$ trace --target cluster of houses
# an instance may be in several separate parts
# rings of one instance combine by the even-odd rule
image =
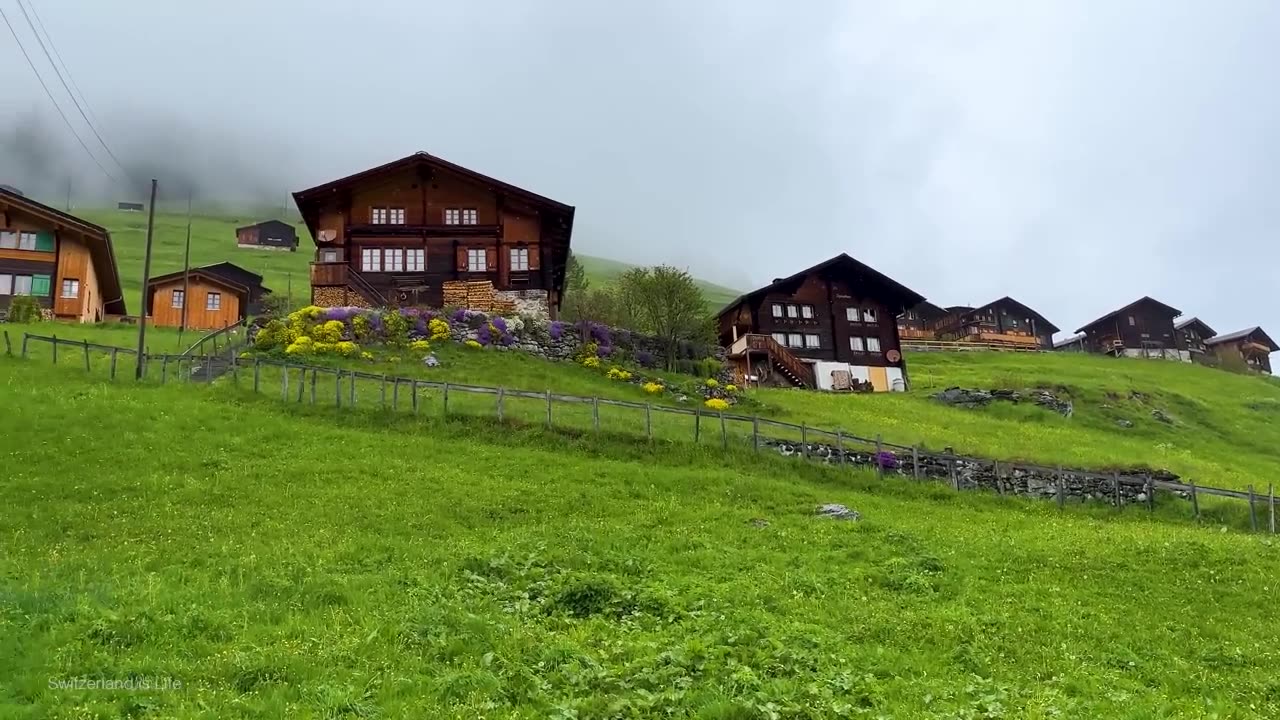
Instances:
[[[1221,335],[1196,317],[1178,323],[1181,311],[1145,296],[1082,327],[1069,339],[1054,344],[1059,328],[1034,309],[1007,296],[979,307],[934,305],[920,294],[844,253],[739,296],[717,314],[718,334],[741,383],[774,383],[828,390],[901,391],[909,386],[904,350],[943,347],[1085,352],[1238,365],[1270,373],[1269,354],[1280,349],[1259,327]],[[322,306],[443,305],[464,287],[468,298],[483,297],[494,306],[555,318],[563,295],[574,217],[573,207],[421,152],[293,194],[294,200],[316,247],[310,271],[311,303]],[[13,295],[34,295],[56,317],[95,321],[126,312],[108,231],[9,190],[0,188],[0,311]],[[157,324],[216,330],[244,319],[268,292],[260,275],[226,262],[171,272],[150,279],[144,296],[149,316]],[[291,224],[274,220],[236,229],[238,247],[297,250],[297,234]]]

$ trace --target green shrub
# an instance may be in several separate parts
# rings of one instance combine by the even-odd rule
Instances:
[[[408,340],[408,333],[410,325],[409,320],[397,310],[391,310],[386,312],[382,318],[385,332],[386,344],[393,346],[404,345]]]
[[[17,323],[27,323],[36,322],[42,320],[41,308],[35,298],[30,296],[15,296],[11,302],[9,312],[9,321]]]

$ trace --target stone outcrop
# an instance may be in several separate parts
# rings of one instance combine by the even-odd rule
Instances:
[[[995,401],[1002,401],[1016,403],[1027,401],[1066,417],[1072,417],[1074,409],[1073,404],[1070,400],[1062,399],[1047,389],[1038,389],[1022,392],[1005,389],[998,389],[989,391],[952,387],[936,394],[932,397],[942,403],[958,407],[973,408],[983,407]]]

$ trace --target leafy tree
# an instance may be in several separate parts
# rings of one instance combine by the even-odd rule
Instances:
[[[674,370],[680,343],[704,341],[711,326],[707,320],[705,299],[701,290],[688,272],[669,266],[661,265],[650,268],[632,268],[619,277],[616,285],[617,301],[633,318],[632,328],[653,335],[664,345],[667,369]]]
[[[563,304],[566,318],[573,321],[588,319],[584,314],[588,300],[588,295],[590,288],[590,282],[586,275],[585,269],[571,250],[567,261]]]

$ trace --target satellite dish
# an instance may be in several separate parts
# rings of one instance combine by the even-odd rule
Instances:
[[[892,349],[887,352],[885,357],[889,362],[894,363],[901,361],[901,355],[899,351],[895,349]]]
[[[322,242],[333,242],[336,236],[336,232],[333,230],[320,230],[318,239]]]

